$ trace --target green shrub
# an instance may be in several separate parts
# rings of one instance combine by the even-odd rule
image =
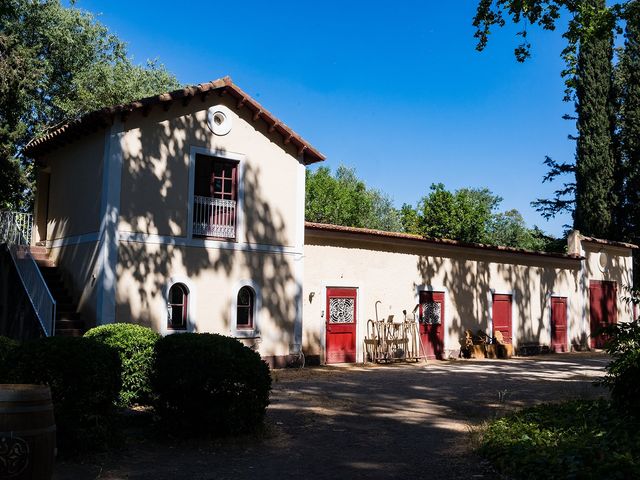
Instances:
[[[89,338],[77,337],[48,337],[24,343],[11,354],[10,360],[13,366],[10,373],[11,383],[29,383],[50,385],[57,429],[57,444],[61,454],[72,454],[104,447],[114,440],[116,432],[114,418],[115,406],[121,386],[120,381],[121,369],[119,357],[116,351]]]
[[[498,471],[511,479],[563,479],[570,478],[593,479],[615,479],[640,478],[640,436],[638,432],[640,425],[637,420],[622,415],[605,400],[591,401],[573,401],[560,404],[545,404],[523,410],[491,422],[482,434],[480,453],[491,461]]]
[[[245,432],[255,429],[262,422],[269,399],[271,379],[268,365],[260,359],[259,354],[232,338],[214,334],[183,333],[164,337],[156,344],[156,361],[153,376],[153,384],[157,399],[156,409],[166,426],[173,429],[180,429],[184,432],[215,435]]]
[[[119,354],[122,365],[122,388],[120,392],[120,405],[128,406],[134,403],[149,403],[151,394],[150,373],[153,366],[155,351],[155,345],[161,336],[149,328],[137,325],[124,323],[117,323],[96,327],[86,332],[85,337],[94,339],[116,350]]]
[[[610,325],[602,329],[609,338],[604,348],[612,357],[612,361],[606,366],[607,374],[601,382],[610,389],[612,400],[617,407],[628,413],[640,416],[640,322],[636,321]]]
[[[12,353],[19,345],[18,342],[7,337],[0,336],[0,383],[7,383],[8,379],[10,361],[9,363],[8,358]]]

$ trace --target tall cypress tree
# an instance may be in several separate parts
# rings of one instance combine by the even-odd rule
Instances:
[[[575,83],[578,139],[577,137],[575,174],[576,178],[576,201],[574,215],[574,227],[585,234],[607,238],[614,233],[614,212],[618,201],[615,180],[616,164],[614,152],[613,133],[615,118],[612,59],[613,55],[613,20],[605,5],[605,0],[587,0],[582,3],[583,28],[579,45]]]
[[[622,162],[626,179],[624,187],[624,201],[623,208],[625,224],[624,237],[629,240],[637,242],[640,238],[640,0],[633,0],[627,7],[625,16],[626,24],[624,49],[620,59],[618,71],[618,82],[620,93],[620,148]]]

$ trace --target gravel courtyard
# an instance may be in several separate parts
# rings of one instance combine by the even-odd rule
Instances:
[[[492,478],[491,469],[472,453],[472,430],[475,425],[511,409],[540,402],[582,397],[592,397],[606,394],[602,388],[593,386],[593,381],[603,375],[608,358],[602,354],[574,353],[505,360],[451,361],[381,366],[345,366],[275,371],[271,404],[268,410],[265,431],[257,435],[233,439],[210,441],[148,439],[133,427],[122,450],[76,462],[58,462],[54,479],[90,478],[111,479],[257,479],[303,478],[307,479],[360,478],[426,478],[433,479]]]

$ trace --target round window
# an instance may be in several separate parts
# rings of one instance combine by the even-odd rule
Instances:
[[[602,272],[603,272],[607,269],[608,263],[608,256],[605,251],[600,251],[599,258],[599,267]]]
[[[216,135],[222,136],[228,134],[232,127],[231,113],[227,107],[223,105],[220,105],[209,108],[207,121],[209,129]]]

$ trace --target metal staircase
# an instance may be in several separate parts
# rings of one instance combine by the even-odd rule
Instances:
[[[32,226],[32,218],[31,214],[4,211],[0,211],[0,244],[6,244],[8,250],[24,289],[45,335],[50,336],[54,335],[56,326],[56,302],[31,251],[30,247]]]

